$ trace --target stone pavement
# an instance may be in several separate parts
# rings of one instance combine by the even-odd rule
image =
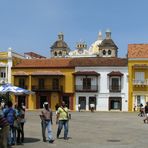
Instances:
[[[148,124],[144,124],[143,121],[143,117],[139,117],[138,118],[137,113],[117,112],[97,112],[93,113],[87,112],[72,112],[72,118],[69,123],[69,140],[59,139],[55,139],[55,141],[52,145],[47,142],[42,142],[41,131],[40,120],[39,116],[40,112],[39,110],[36,111],[27,111],[26,115],[27,121],[25,125],[25,141],[24,145],[12,146],[15,148],[49,148],[47,147],[54,148],[148,148]],[[55,123],[55,112],[53,118],[54,119],[53,126],[53,132],[54,136],[56,136],[56,132],[57,126]],[[63,137],[63,132],[62,130],[61,137]]]

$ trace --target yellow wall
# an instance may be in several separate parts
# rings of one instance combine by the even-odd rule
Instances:
[[[133,83],[133,79],[135,79],[135,72],[141,72],[139,71],[145,72],[145,79],[148,79],[148,69],[143,69],[139,68],[135,70],[134,68],[133,70],[133,67],[136,63],[136,65],[139,64],[139,65],[146,64],[148,65],[148,60],[130,60],[129,58],[128,62],[128,66],[129,80],[129,107],[128,105],[129,111],[133,111],[133,109],[134,105],[133,107],[134,102],[133,102],[134,100],[133,91],[143,91],[148,92],[148,86],[140,87],[142,86],[134,86]]]
[[[42,70],[35,69],[31,68],[33,69],[28,68],[14,69],[13,67],[12,71],[12,75],[17,72],[22,71],[23,71],[29,75],[29,76],[26,77],[26,84],[28,89],[31,90],[31,86],[34,85],[38,85],[38,79],[41,78],[45,78],[45,82],[46,84],[44,85],[51,85],[52,81],[50,80],[54,77],[59,77],[57,76],[45,76],[47,77],[40,76],[36,76],[38,77],[31,76],[31,73],[37,71],[59,71],[64,74],[64,77],[60,77],[60,85],[64,86],[63,87],[63,92],[66,93],[74,93],[74,86],[73,88],[74,83],[74,79],[72,73],[74,72],[74,68],[67,68],[59,69],[61,68],[53,69],[40,69]],[[55,109],[56,102],[57,103],[59,103],[59,94],[57,93],[51,93],[51,108],[54,109]],[[29,109],[35,109],[36,107],[36,96],[35,94],[33,95],[29,95],[28,101],[29,103]],[[21,77],[16,77],[14,78],[13,76],[12,82],[17,85],[18,83],[18,79]],[[75,105],[74,106],[75,108]]]

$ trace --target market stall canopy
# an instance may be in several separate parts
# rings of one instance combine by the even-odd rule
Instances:
[[[13,85],[8,83],[9,84],[5,84],[1,86],[0,87],[0,94],[12,93],[16,95],[25,95],[34,94],[34,92],[20,87],[14,86]]]

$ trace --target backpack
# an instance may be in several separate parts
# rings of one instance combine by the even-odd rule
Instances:
[[[11,108],[7,110],[6,109],[5,116],[6,118],[9,124],[9,125],[13,125],[14,124],[15,116],[15,110]]]

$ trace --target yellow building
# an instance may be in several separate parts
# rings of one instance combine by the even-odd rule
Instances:
[[[137,110],[139,109],[139,105],[141,104],[145,105],[148,100],[148,44],[129,44],[128,47],[128,63],[129,81],[129,111],[133,111],[135,107],[136,111]]]
[[[16,96],[15,98],[15,102],[20,103],[24,103],[28,109],[35,109],[42,108],[45,101],[49,102],[49,105],[50,103],[52,109],[54,110],[56,104],[61,102],[62,100],[65,101],[68,106],[71,110],[75,110],[75,105],[74,107],[75,102],[74,95],[74,90],[73,86],[74,80],[72,73],[73,73],[75,69],[72,63],[70,58],[60,58],[54,59],[56,58],[53,58],[49,59],[27,59],[23,60],[19,63],[16,66],[12,67],[12,81],[14,85],[22,87],[35,92],[35,94],[20,96]]]

